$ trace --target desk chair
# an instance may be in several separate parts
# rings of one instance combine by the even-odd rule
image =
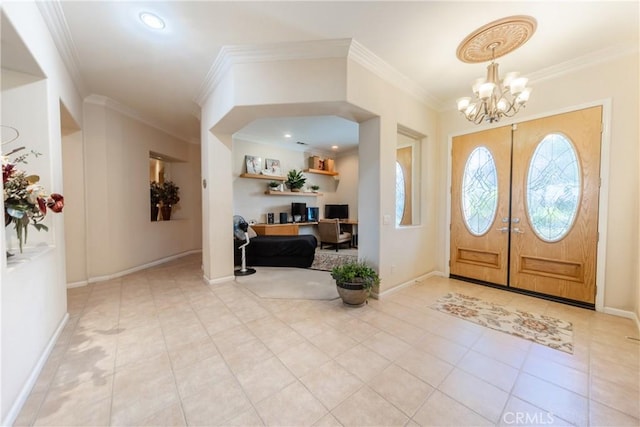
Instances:
[[[348,243],[350,249],[352,236],[351,233],[340,231],[340,224],[338,219],[321,219],[318,223],[319,237],[321,249],[322,249],[324,243],[335,245],[336,251],[337,252],[341,243]]]

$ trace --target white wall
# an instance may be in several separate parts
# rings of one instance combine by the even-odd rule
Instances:
[[[3,256],[1,276],[2,334],[0,411],[3,425],[10,425],[27,397],[55,340],[56,332],[60,331],[66,320],[66,299],[64,218],[63,214],[48,215],[49,233],[38,235],[32,232],[29,237],[29,244],[43,242],[46,246],[30,253],[18,263],[8,266]],[[10,124],[15,118],[19,124],[23,145],[41,152],[44,156],[36,162],[30,163],[29,168],[40,175],[41,181],[49,191],[64,193],[62,171],[61,128],[60,102],[65,103],[69,113],[77,123],[81,122],[82,115],[80,98],[34,2],[3,2],[3,25],[11,25],[22,40],[28,51],[23,54],[32,56],[47,77],[41,82],[35,83],[37,93],[26,93],[15,97],[2,95],[2,124]],[[5,250],[5,230],[2,231],[3,250]],[[5,85],[7,73],[3,69],[2,81]],[[11,105],[4,104],[11,99]]]
[[[81,131],[72,131],[63,133],[62,143],[63,159],[63,174],[65,203],[64,214],[66,250],[66,281],[71,286],[84,285],[87,281],[86,221],[85,188],[83,136]]]
[[[103,280],[120,275],[153,262],[201,248],[201,208],[199,196],[200,180],[200,166],[199,147],[176,138],[139,121],[120,111],[118,105],[107,99],[91,96],[85,101],[83,134],[85,159],[87,224],[87,249],[86,280],[90,282]],[[171,164],[171,178],[180,188],[180,201],[174,208],[171,221],[150,222],[149,182],[148,169],[150,150],[181,161]],[[73,270],[81,271],[82,266],[76,265]]]
[[[414,279],[438,270],[437,255],[440,250],[437,245],[438,227],[433,207],[437,205],[436,185],[438,165],[436,140],[436,113],[415,98],[363,68],[360,64],[349,61],[348,96],[349,102],[381,116],[379,123],[368,123],[370,127],[363,132],[361,123],[361,139],[359,149],[359,253],[378,265],[381,277],[380,293],[387,292]],[[421,193],[419,198],[422,204],[420,224],[412,227],[395,227],[395,166],[398,125],[416,134],[425,135],[421,145],[420,171]],[[387,215],[390,222],[385,224]]]
[[[531,83],[534,90],[526,109],[515,116],[519,122],[529,118],[550,115],[611,99],[610,158],[603,158],[608,175],[602,177],[603,182],[608,189],[604,307],[638,315],[638,294],[640,286],[638,274],[639,240],[628,236],[638,236],[639,170],[639,144],[638,119],[640,115],[639,104],[639,71],[638,52],[552,79]],[[440,181],[439,211],[440,215],[439,229],[443,231],[439,238],[439,246],[445,248],[446,217],[447,147],[451,135],[481,130],[485,127],[471,125],[455,110],[440,115],[441,132],[438,139],[439,153],[438,173]],[[438,261],[440,268],[444,268],[447,257],[444,250]]]
[[[353,150],[335,158],[335,170],[341,174],[334,179],[331,177],[325,178],[331,182],[328,186],[334,185],[336,192],[325,192],[324,204],[349,204],[349,213],[350,219],[358,219],[359,205],[358,201],[359,173],[359,159],[357,150]],[[323,216],[324,212],[321,210],[320,215]],[[326,191],[322,187],[320,191]]]

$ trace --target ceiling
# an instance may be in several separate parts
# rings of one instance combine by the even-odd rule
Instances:
[[[439,112],[453,108],[455,99],[469,94],[471,81],[485,74],[485,64],[466,64],[456,58],[456,47],[469,33],[490,22],[511,15],[531,15],[538,21],[537,31],[525,45],[500,59],[501,72],[518,71],[531,78],[535,97],[535,82],[574,68],[638,49],[639,6],[637,1],[613,2],[555,1],[517,2],[399,1],[286,1],[282,2],[214,1],[81,1],[43,2],[40,7],[59,47],[65,48],[64,58],[83,96],[94,94],[106,96],[139,112],[141,116],[188,140],[199,141],[198,108],[194,100],[221,48],[226,45],[253,44],[352,38],[420,87],[425,101]],[[357,128],[336,117],[260,120],[242,131],[243,135],[283,142],[283,132],[292,132],[291,140],[306,142],[324,148],[339,141],[342,149],[357,140]],[[150,30],[142,25],[138,17],[141,11],[150,11],[162,17],[167,24],[164,31]],[[318,138],[318,126],[327,131],[327,138]]]

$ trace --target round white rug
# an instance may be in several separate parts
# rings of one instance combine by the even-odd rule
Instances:
[[[330,300],[339,298],[335,283],[329,272],[309,269],[281,267],[255,267],[256,273],[249,276],[236,276],[235,281],[248,289],[259,297],[277,299],[297,299]]]

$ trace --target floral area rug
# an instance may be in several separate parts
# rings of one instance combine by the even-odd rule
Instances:
[[[316,250],[313,263],[310,268],[315,270],[330,271],[336,266],[340,265],[346,262],[353,261],[357,261],[358,258],[357,255],[349,254],[342,254],[339,252],[324,252]]]
[[[456,293],[451,293],[438,299],[431,308],[447,313],[492,329],[511,334],[573,355],[573,334],[572,323],[544,315],[529,313],[510,307],[493,304],[474,297]]]

